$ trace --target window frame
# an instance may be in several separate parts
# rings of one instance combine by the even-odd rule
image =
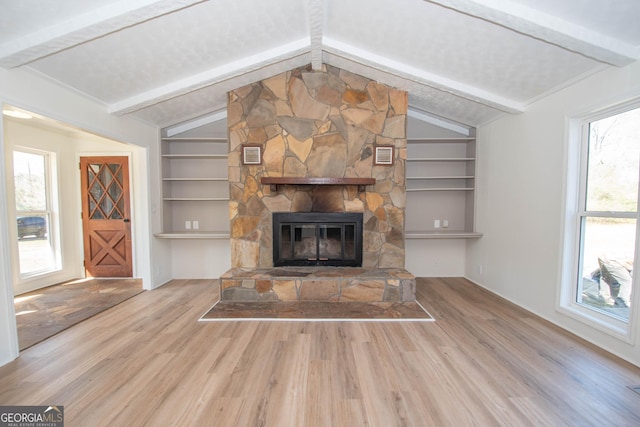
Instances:
[[[627,321],[615,316],[577,302],[582,277],[583,255],[583,246],[581,242],[584,235],[586,219],[599,217],[636,219],[636,227],[634,265],[638,265],[640,246],[640,194],[639,195],[635,212],[588,211],[586,205],[587,189],[590,123],[632,110],[640,108],[640,98],[611,107],[606,108],[578,117],[568,119],[567,143],[565,152],[566,166],[564,193],[565,206],[564,219],[564,228],[561,238],[561,262],[560,283],[556,308],[561,313],[630,344],[635,344],[637,318],[640,292],[632,292],[629,317]],[[637,275],[632,275],[632,289],[638,289]],[[638,180],[638,189],[640,193],[640,179],[639,175]]]
[[[15,174],[13,163],[14,152],[18,152],[42,156],[44,163],[45,193],[45,210],[21,211],[17,209],[15,197],[15,177],[13,176],[11,181],[13,185],[13,200],[8,201],[13,204],[13,224],[17,224],[17,217],[28,215],[39,216],[46,216],[47,220],[47,239],[53,253],[53,266],[49,268],[37,270],[26,273],[22,272],[20,266],[20,255],[18,233],[17,228],[14,241],[17,262],[15,276],[18,284],[30,282],[52,274],[58,274],[62,269],[62,254],[60,242],[57,236],[59,228],[57,212],[57,204],[58,184],[55,164],[56,162],[56,153],[54,152],[21,146],[14,146],[11,150],[12,173]]]

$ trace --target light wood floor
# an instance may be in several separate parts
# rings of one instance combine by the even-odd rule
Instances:
[[[21,351],[58,333],[98,313],[114,306],[131,297],[143,292],[142,280],[131,278],[92,278],[75,280],[41,289],[20,295],[14,298],[19,345]]]
[[[157,290],[142,293],[23,352],[19,359],[0,369],[0,405],[64,405],[66,426],[365,426],[640,426],[640,396],[627,387],[640,384],[640,369],[607,354],[462,279],[418,279],[418,297],[437,322],[196,322],[218,297],[213,281],[176,281]]]

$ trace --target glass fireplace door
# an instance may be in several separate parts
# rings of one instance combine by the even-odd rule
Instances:
[[[296,259],[317,260],[317,231],[315,225],[292,225],[294,238],[293,247],[293,254],[291,258]]]
[[[355,259],[354,224],[348,224],[334,225],[326,224],[322,224],[318,226],[318,256],[319,260],[339,259],[344,260],[351,260]]]
[[[361,241],[361,230],[361,221],[357,221],[362,216],[356,216],[355,222],[350,214],[343,214],[339,217],[335,214],[280,214],[274,214],[274,266],[360,266],[362,261]]]

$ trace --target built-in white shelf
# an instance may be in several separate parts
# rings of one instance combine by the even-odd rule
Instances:
[[[418,158],[407,158],[406,161],[409,162],[468,162],[475,161],[475,158],[471,157],[422,157]]]
[[[229,232],[221,231],[195,231],[189,232],[186,231],[182,232],[170,232],[158,233],[154,234],[155,237],[165,239],[229,239],[230,237]]]
[[[165,137],[160,139],[163,141],[174,142],[210,142],[227,143],[227,138],[217,137]]]
[[[418,131],[428,135],[430,128],[412,132],[413,137],[407,138],[406,178],[407,194],[406,229],[415,231],[407,231],[405,235],[407,239],[469,239],[478,238],[483,235],[474,231],[474,219],[476,164],[476,135],[467,136],[433,137],[416,137]],[[435,223],[447,222],[451,228],[435,228]],[[419,125],[414,129],[420,129]]]
[[[405,231],[405,239],[473,239],[482,237],[482,233],[459,230],[435,231],[429,230],[431,231]]]
[[[229,237],[228,227],[229,191],[227,174],[228,142],[226,138],[212,137],[172,137],[161,139],[162,148],[163,222],[162,232],[154,235],[160,238],[183,239],[212,239]],[[199,223],[200,230],[193,230],[186,225],[195,222]],[[204,230],[223,230],[221,231],[202,231]]]
[[[168,159],[226,159],[228,155],[224,154],[163,154],[162,157]]]
[[[407,192],[415,192],[436,191],[472,191],[475,189],[472,187],[463,187],[457,188],[453,187],[445,188],[436,187],[434,188],[418,188],[406,189]]]
[[[228,181],[228,179],[226,178],[196,178],[198,177],[190,178],[184,178],[170,177],[167,177],[163,178],[163,181],[186,181],[184,182],[193,181]]]
[[[229,201],[229,197],[167,197],[162,199],[165,201]]]
[[[457,179],[474,179],[475,177],[471,175],[468,175],[464,176],[435,176],[417,177],[419,176],[413,177],[407,177],[407,180],[436,180]]]
[[[474,142],[476,138],[474,137],[427,137],[423,138],[408,138],[407,142],[411,144],[416,143],[444,143],[467,142]]]

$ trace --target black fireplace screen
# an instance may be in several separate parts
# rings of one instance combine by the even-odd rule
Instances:
[[[274,266],[362,266],[362,213],[290,213],[273,213],[273,254]]]

